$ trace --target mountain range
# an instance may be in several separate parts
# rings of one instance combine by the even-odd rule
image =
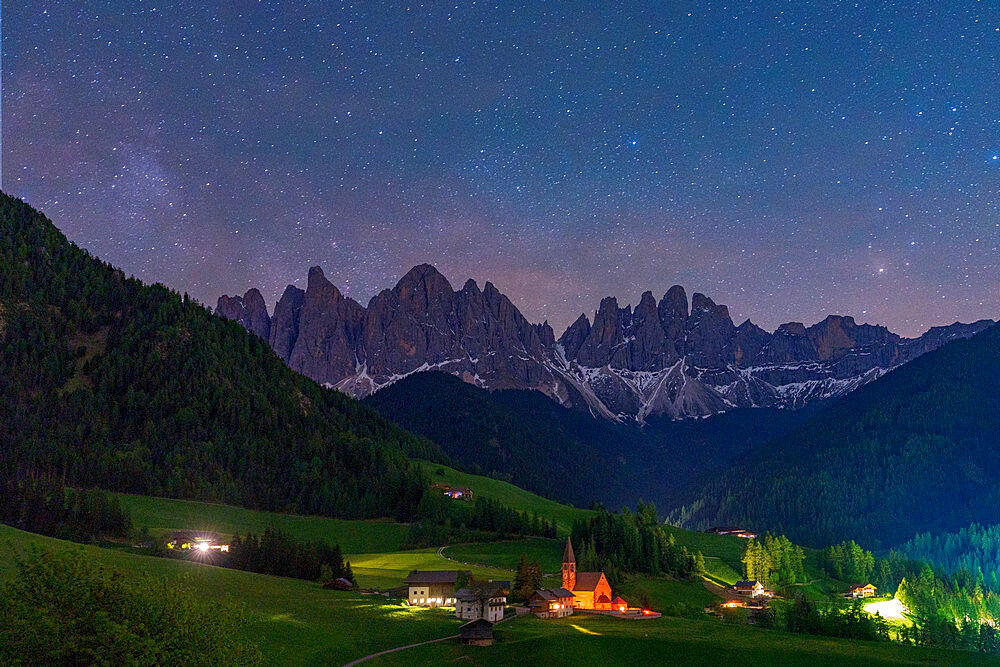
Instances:
[[[993,326],[967,339],[950,342],[819,410],[774,440],[756,448],[738,466],[712,478],[693,501],[671,515],[674,523],[702,529],[717,525],[751,525],[755,530],[782,533],[802,544],[814,547],[850,539],[878,548],[894,547],[920,533],[954,532],[974,524],[997,524],[997,508],[1000,498],[1000,413],[995,409],[1000,397],[1000,326]]]
[[[440,369],[486,389],[534,389],[565,405],[616,421],[644,421],[653,414],[671,418],[702,417],[741,407],[796,408],[815,401],[842,396],[950,340],[970,337],[993,323],[989,320],[932,328],[916,339],[903,338],[882,326],[856,323],[852,317],[833,315],[811,326],[789,321],[770,333],[748,320],[736,326],[727,307],[696,291],[689,300],[683,286],[672,286],[658,302],[650,291],[643,293],[636,308],[619,306],[615,297],[605,297],[591,320],[584,313],[557,339],[549,323],[531,324],[510,300],[488,281],[482,289],[470,278],[458,292],[432,265],[422,264],[408,271],[393,288],[381,291],[364,306],[341,293],[316,266],[310,269],[305,291],[289,284],[270,315],[260,291],[253,287],[242,296],[220,296],[215,312],[236,321],[264,340],[294,370],[355,397],[365,397],[415,372]]]

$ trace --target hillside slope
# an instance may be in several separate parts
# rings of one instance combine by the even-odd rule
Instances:
[[[558,405],[538,392],[527,390],[485,390],[446,373],[431,371],[410,375],[366,398],[366,403],[403,427],[434,440],[459,467],[514,482],[522,488],[547,497],[585,507],[599,501],[612,508],[632,506],[641,498],[667,510],[691,500],[711,476],[742,460],[764,442],[783,433],[803,419],[808,412],[773,409],[739,409],[700,420],[675,421],[668,418],[652,418],[644,425],[615,423]]]
[[[994,326],[967,340],[955,341],[925,355],[861,389],[814,416],[790,434],[761,449],[754,465],[738,469],[709,484],[694,502],[673,518],[693,527],[738,523],[783,533],[810,546],[854,538],[874,547],[891,547],[918,533],[956,530],[973,522],[995,523],[1000,491],[1000,413],[1000,326]]]
[[[161,285],[146,286],[69,242],[50,221],[21,201],[0,194],[0,368],[0,472],[59,476],[68,484],[101,487],[135,493],[223,501],[250,507],[347,517],[412,516],[425,484],[405,454],[437,459],[441,453],[431,442],[412,436],[345,395],[330,391],[291,371],[258,337]]]

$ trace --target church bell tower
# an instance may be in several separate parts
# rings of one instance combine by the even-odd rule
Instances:
[[[574,591],[576,580],[576,565],[575,556],[570,539],[568,537],[565,549],[562,566],[562,587],[570,591]]]

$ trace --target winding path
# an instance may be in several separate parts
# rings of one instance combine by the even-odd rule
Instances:
[[[345,664],[344,667],[352,667],[367,660],[403,650],[428,644],[436,643],[458,638],[458,634],[416,643],[408,645],[385,650],[368,655]]]

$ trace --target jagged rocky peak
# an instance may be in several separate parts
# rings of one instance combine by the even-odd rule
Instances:
[[[641,294],[639,305],[638,303],[634,313],[637,317],[641,312],[643,319],[657,316],[657,304],[652,292],[647,290]]]
[[[224,295],[218,298],[216,311],[219,315],[238,322],[245,328],[264,340],[269,342],[271,318],[268,313],[266,304],[260,292],[255,288],[251,288],[241,297],[237,296],[231,297]]]
[[[288,285],[275,307],[271,323],[270,345],[277,355],[287,361],[299,333],[299,317],[305,295],[305,291],[292,285]]]
[[[715,368],[725,365],[724,351],[735,331],[727,306],[715,304],[710,298],[700,293],[696,293],[692,296],[691,311],[685,327],[686,337],[684,352],[691,364],[698,368]]]
[[[567,359],[575,359],[580,348],[586,340],[590,333],[591,325],[589,320],[586,314],[581,314],[573,324],[569,326],[559,339],[559,343],[563,346],[564,352]]]
[[[679,285],[673,285],[665,294],[658,305],[658,315],[666,337],[674,342],[682,337],[688,315],[688,302],[684,288]]]
[[[438,311],[449,308],[454,293],[451,285],[448,281],[436,268],[429,264],[422,264],[414,267],[401,278],[394,289],[400,303],[413,312],[424,311]]]
[[[603,298],[595,316],[588,335],[580,347],[576,356],[581,364],[592,367],[601,367],[610,363],[612,350],[622,341],[623,327],[623,319],[631,320],[631,310],[625,311],[619,309],[617,299],[611,296]]]
[[[756,325],[748,318],[735,329],[733,336],[727,345],[724,354],[727,361],[738,367],[744,366],[758,358],[771,336],[768,332]]]
[[[806,328],[804,324],[800,322],[789,322],[780,325],[776,331],[776,332],[793,336],[806,336]]]
[[[535,325],[537,334],[542,345],[550,348],[555,345],[556,342],[553,330],[546,319],[541,325]]]
[[[478,295],[482,293],[475,280],[469,277],[465,283],[461,291],[471,295]]]
[[[643,292],[636,306],[620,307],[615,297],[603,298],[591,321],[584,313],[557,338],[548,323],[531,324],[491,281],[480,286],[470,278],[457,293],[436,267],[426,263],[412,268],[390,289],[382,290],[364,307],[341,293],[316,266],[309,270],[306,290],[288,286],[269,317],[261,293],[251,289],[242,297],[220,297],[217,312],[238,322],[265,340],[295,370],[357,396],[368,394],[412,372],[428,369],[447,371],[485,388],[538,389],[568,407],[583,408],[608,419],[639,419],[659,413],[674,418],[709,415],[735,407],[798,407],[810,401],[839,396],[951,339],[970,336],[990,326],[990,321],[936,328],[916,340],[902,339],[883,327],[857,323],[850,316],[832,315],[809,327],[800,322],[788,322],[771,334],[748,320],[735,327],[727,307],[699,292],[689,301],[682,286],[672,286],[657,304],[651,291]]]

